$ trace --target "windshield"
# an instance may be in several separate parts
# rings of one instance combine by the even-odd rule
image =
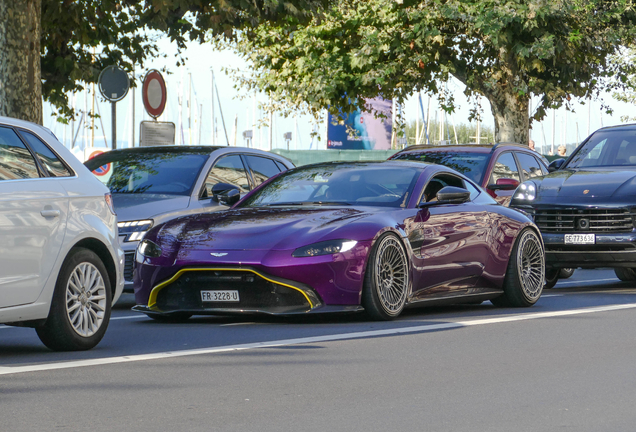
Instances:
[[[353,205],[399,207],[405,207],[419,173],[418,169],[406,167],[384,166],[380,164],[322,164],[295,169],[281,175],[256,192],[243,203],[241,207],[308,205]]]
[[[446,166],[463,174],[475,182],[480,183],[489,158],[489,154],[473,152],[441,151],[434,150],[430,151],[407,153],[396,154],[391,160],[408,160],[425,162],[442,165]]]
[[[147,194],[162,194],[189,195],[202,168],[208,158],[208,154],[201,154],[170,152],[128,152],[107,152],[85,162],[86,166],[110,189],[111,193]]]
[[[564,168],[600,167],[621,166],[636,166],[636,129],[615,129],[599,130],[591,136],[575,153]]]

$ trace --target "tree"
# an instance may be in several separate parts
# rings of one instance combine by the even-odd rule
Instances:
[[[348,113],[364,105],[364,99],[380,96],[401,102],[410,95],[421,90],[441,95],[446,110],[453,111],[453,98],[439,85],[453,75],[467,86],[465,93],[471,98],[482,95],[489,99],[494,118],[496,141],[528,142],[530,95],[540,95],[540,102],[532,116],[535,121],[544,118],[547,108],[556,108],[576,97],[585,98],[596,97],[603,91],[622,87],[630,68],[610,62],[610,57],[634,39],[636,16],[631,0],[344,0],[306,24],[290,18],[276,24],[268,23],[246,31],[232,47],[254,65],[253,74],[239,76],[239,85],[269,93],[274,101],[286,101],[288,109],[301,106],[302,110],[315,114],[328,107],[331,113]]]
[[[130,72],[135,64],[140,68],[149,59],[161,55],[155,43],[157,36],[166,34],[181,50],[188,41],[203,42],[209,33],[231,37],[235,31],[266,21],[275,21],[291,16],[301,22],[324,6],[328,0],[59,0],[0,0],[0,114],[42,123],[42,97],[53,104],[64,117],[74,114],[68,105],[67,92],[82,90],[85,84],[96,82],[100,71],[108,65],[116,65]]]
[[[614,98],[620,101],[634,105],[636,105],[636,73],[629,76],[626,82],[628,88],[624,91],[613,93]],[[632,65],[636,65],[636,48],[631,47],[624,56],[616,59],[617,62],[623,62]],[[632,121],[636,121],[636,116],[631,116],[621,116],[621,121],[627,122]]]

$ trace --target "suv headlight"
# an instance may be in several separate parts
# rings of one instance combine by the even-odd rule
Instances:
[[[525,182],[520,185],[516,190],[513,195],[513,200],[514,200],[520,203],[525,203],[532,202],[536,197],[537,193],[537,189],[536,185],[532,182]]]
[[[358,241],[342,239],[340,240],[333,240],[320,242],[316,243],[296,249],[291,256],[295,257],[308,257],[333,254],[345,252],[351,250],[357,243]]]
[[[124,240],[126,242],[138,241],[142,239],[146,232],[151,228],[153,224],[153,220],[139,220],[137,221],[118,222],[118,227],[119,235],[121,236],[125,235],[126,236]]]

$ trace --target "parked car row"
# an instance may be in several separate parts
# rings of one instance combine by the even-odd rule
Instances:
[[[497,306],[532,306],[563,268],[611,266],[621,280],[636,280],[635,218],[636,130],[635,125],[601,129],[588,138],[568,159],[551,163],[526,147],[514,144],[410,147],[384,162],[326,163],[295,168],[291,162],[275,154],[254,149],[202,146],[171,146],[112,150],[89,160],[83,166],[47,129],[25,122],[0,117],[0,323],[34,327],[43,343],[55,350],[89,349],[101,341],[108,324],[111,308],[124,289],[134,292],[138,311],[158,320],[186,319],[194,314],[294,314],[364,311],[374,319],[393,319],[409,306],[490,301]]]

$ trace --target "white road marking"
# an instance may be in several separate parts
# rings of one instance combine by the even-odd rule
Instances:
[[[560,297],[565,295],[563,294],[550,294],[546,295],[542,294],[541,297],[541,298],[556,297]]]
[[[132,315],[115,317],[111,317],[110,320],[119,320],[130,319],[147,318],[147,316],[142,314],[138,314],[140,315]]]
[[[584,281],[580,280],[570,281],[558,282],[557,284],[561,286],[562,285],[568,285],[579,284],[583,282],[587,284],[587,283],[604,282],[611,281],[615,282],[619,282],[621,281],[617,278],[605,278],[607,279],[586,280]]]
[[[231,326],[248,325],[253,325],[262,324],[264,323],[248,322],[239,322],[235,323],[222,324],[219,326]]]
[[[636,303],[616,305],[560,311],[518,314],[499,317],[444,323],[369,331],[280,340],[216,347],[154,353],[62,362],[24,366],[8,366],[0,367],[0,375],[53,370],[124,363],[138,361],[146,361],[206,354],[213,354],[262,348],[266,348],[352,339],[356,339],[435,331],[482,325],[512,322],[536,319],[578,315],[632,309],[636,309]]]

